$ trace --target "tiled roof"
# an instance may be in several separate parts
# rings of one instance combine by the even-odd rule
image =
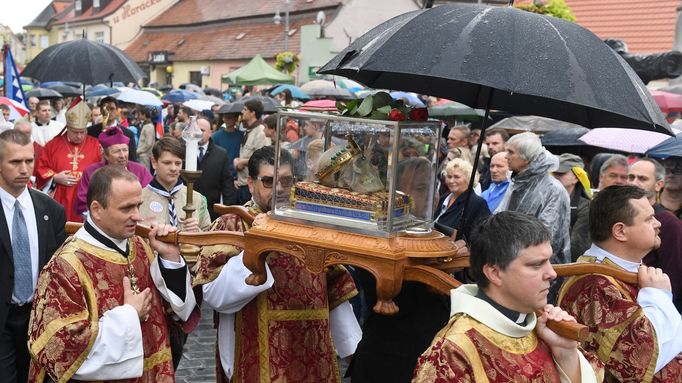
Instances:
[[[220,25],[186,28],[162,28],[146,29],[125,51],[132,59],[138,62],[147,61],[148,51],[167,51],[175,53],[170,57],[174,61],[192,61],[249,59],[258,54],[265,58],[271,58],[284,50],[284,24],[275,25],[269,17],[244,21],[225,23]],[[300,51],[300,26],[313,23],[316,13],[305,14],[290,19],[290,31],[297,29],[288,39],[288,50],[296,52]],[[243,33],[241,39],[236,38]]]
[[[623,40],[627,43],[630,53],[649,53],[672,50],[675,32],[676,14],[676,9],[680,4],[680,0],[565,0],[567,4],[572,10],[579,24],[589,29],[603,39],[610,38],[618,38]]]
[[[94,10],[92,6],[84,10],[79,16],[75,16],[75,10],[73,6],[68,11],[56,18],[51,23],[51,25],[60,25],[68,22],[70,23],[90,20],[101,19],[111,14],[120,8],[127,0],[111,0],[104,8],[99,10],[96,14],[93,14]]]
[[[258,16],[267,16],[271,18],[279,7],[281,16],[284,17],[284,0],[268,0],[230,1],[229,5],[225,0],[182,0],[173,5],[165,12],[147,24],[146,27],[189,25],[203,23],[208,23],[220,20],[225,20]],[[290,14],[338,6],[343,0],[290,0],[289,9]]]
[[[58,13],[55,9],[54,3],[49,3],[44,9],[38,16],[25,26],[25,28],[37,27],[41,27],[43,28],[47,26],[52,18]]]

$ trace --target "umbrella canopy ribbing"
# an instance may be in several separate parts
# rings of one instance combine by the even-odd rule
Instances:
[[[534,114],[574,123],[587,127],[626,127],[670,133],[669,126],[644,85],[627,63],[598,37],[583,27],[557,18],[532,13],[509,7],[490,7],[472,4],[446,4],[431,9],[419,10],[400,15],[376,27],[356,40],[320,69],[320,73],[345,76],[373,88],[400,89],[447,98],[477,108],[488,108],[528,115]]]

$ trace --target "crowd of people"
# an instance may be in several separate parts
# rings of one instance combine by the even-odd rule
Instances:
[[[248,231],[252,223],[242,216],[216,213],[213,204],[242,205],[253,216],[273,210],[273,193],[287,194],[295,181],[313,181],[324,144],[323,126],[315,120],[284,120],[278,135],[276,114],[266,115],[261,101],[254,99],[198,111],[172,103],[163,110],[119,103],[114,97],[103,97],[95,105],[78,98],[57,103],[29,99],[30,113],[0,134],[0,195],[5,226],[0,231],[3,253],[0,279],[6,304],[0,306],[0,382],[96,381],[173,382],[187,336],[198,325],[201,305],[207,305],[216,312],[216,379],[220,382],[340,382],[338,357],[349,361],[347,374],[353,382],[518,381],[682,382],[682,160],[673,157],[662,163],[654,159],[611,154],[585,158],[569,153],[549,153],[534,132],[511,135],[501,128],[482,132],[462,123],[445,124],[437,165],[426,159],[436,149],[416,140],[405,140],[399,151],[397,188],[412,197],[415,217],[433,221],[435,229],[453,237],[458,253],[470,256],[471,267],[456,275],[465,285],[452,291],[449,299],[416,282],[406,282],[395,300],[401,311],[393,317],[373,313],[375,281],[371,273],[338,265],[312,274],[298,258],[276,253],[268,255],[266,282],[258,287],[247,284],[242,249],[224,245],[203,246],[192,271],[176,246],[155,239],[173,232]],[[197,162],[202,174],[193,187],[194,214],[188,218],[183,208],[189,192],[181,177],[186,149],[182,131],[194,120],[201,133]],[[577,262],[606,264],[638,274],[637,285],[596,273],[558,279],[551,264]],[[590,338],[581,344],[552,332],[546,321],[577,321],[589,326]],[[374,153],[367,153],[371,166],[387,166],[380,154],[386,146],[379,135]],[[67,221],[84,223],[68,240],[64,228]],[[152,225],[147,239],[136,235],[136,224]],[[158,138],[154,122],[161,112],[165,135]],[[436,186],[423,175],[438,168]],[[475,162],[480,139],[484,149]],[[278,139],[283,150],[274,150]]]

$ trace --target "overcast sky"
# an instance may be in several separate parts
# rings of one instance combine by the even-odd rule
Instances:
[[[31,22],[47,5],[51,3],[51,0],[23,0],[19,1],[15,0],[0,0],[0,4],[2,9],[0,13],[0,23],[8,26],[16,33],[23,32],[23,26]]]

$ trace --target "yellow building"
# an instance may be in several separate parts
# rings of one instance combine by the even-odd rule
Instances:
[[[124,50],[141,32],[141,26],[164,12],[179,0],[53,0],[31,23],[24,27],[27,37],[27,60],[30,60],[47,47],[61,42],[83,38],[110,44]]]

